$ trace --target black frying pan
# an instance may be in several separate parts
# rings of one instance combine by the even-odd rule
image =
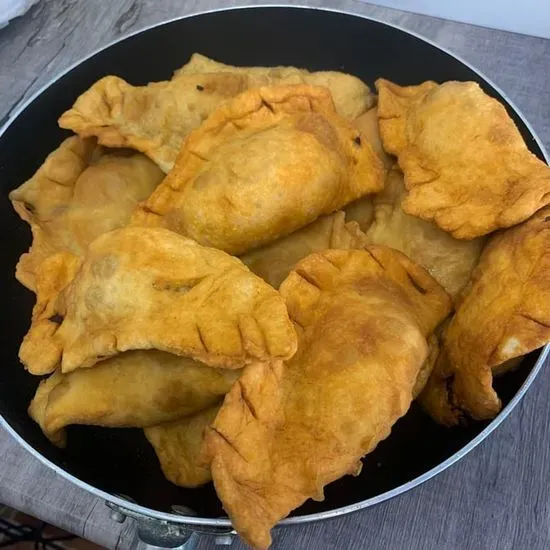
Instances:
[[[115,430],[81,426],[69,428],[68,447],[63,451],[52,446],[25,412],[40,379],[27,374],[17,359],[18,347],[29,325],[34,296],[15,281],[14,272],[17,260],[30,244],[30,229],[17,217],[7,198],[8,192],[26,180],[68,133],[58,128],[57,117],[73,104],[78,95],[103,76],[115,73],[135,85],[170,78],[173,71],[185,63],[194,51],[233,65],[292,65],[315,70],[339,70],[355,74],[371,86],[379,75],[401,84],[413,84],[428,80],[474,80],[489,94],[504,102],[532,152],[543,159],[543,153],[531,130],[503,94],[475,70],[438,47],[404,31],[376,21],[341,13],[301,8],[262,7],[213,12],[181,19],[153,27],[116,43],[86,59],[55,80],[22,109],[0,137],[0,231],[2,236],[0,282],[0,315],[3,323],[0,333],[0,413],[7,427],[38,457],[87,490],[124,505],[111,495],[126,494],[138,504],[125,504],[125,508],[153,517],[212,526],[228,525],[227,520],[212,520],[225,515],[211,485],[193,491],[176,487],[164,479],[154,453],[140,430],[122,429]],[[360,478],[347,477],[327,487],[325,502],[307,501],[288,522],[319,519],[366,506],[397,494],[442,470],[489,434],[517,402],[538,371],[546,353],[534,352],[525,358],[520,369],[496,381],[496,388],[507,408],[491,423],[480,422],[450,429],[437,426],[416,405],[396,424],[390,437],[365,459]],[[172,515],[172,505],[184,505],[194,509],[198,518]]]

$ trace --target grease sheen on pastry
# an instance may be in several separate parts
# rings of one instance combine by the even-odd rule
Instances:
[[[248,366],[227,395],[216,419],[206,435],[207,452],[211,460],[211,470],[216,490],[235,528],[248,544],[265,549],[271,542],[270,529],[281,519],[309,498],[322,500],[325,485],[347,474],[358,474],[361,468],[360,459],[389,435],[392,426],[409,408],[421,370],[428,356],[428,337],[450,310],[450,299],[434,278],[398,252],[381,246],[359,251],[327,251],[309,256],[300,262],[280,288],[297,329],[299,342],[297,354],[288,362],[258,363]]]
[[[232,254],[241,254],[251,249],[267,244],[312,222],[320,215],[330,213],[363,195],[377,191],[383,188],[384,170],[382,163],[371,147],[350,124],[335,113],[330,93],[325,88],[298,85],[294,86],[260,88],[246,92],[219,108],[186,140],[174,168],[147,201],[137,210],[132,219],[134,225],[163,226],[194,239],[201,244],[221,249]]]

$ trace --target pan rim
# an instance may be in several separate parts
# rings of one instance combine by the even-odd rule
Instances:
[[[18,105],[7,114],[7,119],[0,129],[0,138],[23,111],[47,89],[75,68],[111,46],[152,29],[174,22],[206,14],[261,8],[287,8],[299,10],[313,10],[346,15],[363,19],[384,25],[405,33],[438,49],[466,66],[499,93],[522,121],[540,150],[546,162],[550,163],[549,155],[536,132],[521,111],[502,89],[482,72],[461,57],[431,40],[415,32],[385,21],[349,10],[300,4],[270,3],[243,5],[202,10],[168,19],[149,25],[110,42],[78,60],[56,75],[41,87],[26,100]],[[286,518],[279,522],[276,526],[284,526],[314,522],[349,514],[383,502],[411,490],[445,470],[461,459],[492,433],[504,420],[521,400],[539,373],[550,351],[550,344],[543,347],[531,371],[513,398],[491,422],[488,426],[462,448],[441,463],[419,476],[395,488],[360,502],[322,512]],[[152,509],[108,493],[76,477],[55,464],[44,456],[20,436],[0,413],[0,425],[27,451],[41,462],[66,480],[109,503],[114,504],[136,515],[171,523],[183,524],[191,526],[232,527],[229,518],[206,518],[178,515]]]

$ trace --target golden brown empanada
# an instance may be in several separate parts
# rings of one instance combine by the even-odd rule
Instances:
[[[361,457],[375,448],[379,441],[387,437],[394,422],[408,410],[420,371],[428,354],[427,338],[450,309],[450,298],[431,276],[400,253],[385,247],[372,247],[361,251],[327,251],[309,256],[300,262],[280,287],[299,335],[298,352],[289,362],[258,363],[248,366],[227,395],[212,427],[207,430],[206,443],[216,490],[235,528],[248,544],[265,549],[271,542],[269,531],[278,521],[309,498],[322,500],[325,485],[347,474],[359,474]]]
[[[428,356],[421,367],[413,389],[413,399],[417,399],[426,386],[434,369],[440,353],[440,349],[439,340],[435,333],[432,333],[428,340]]]
[[[320,215],[330,213],[365,194],[380,190],[383,186],[384,170],[381,162],[368,143],[363,142],[355,129],[335,113],[329,92],[324,88],[301,85],[293,86],[260,88],[246,92],[221,107],[188,137],[174,168],[147,201],[133,215],[132,224],[149,226],[163,226],[194,239],[201,244],[218,248],[233,254],[241,254],[251,249],[267,244],[312,222]]]
[[[455,425],[464,413],[476,419],[490,419],[501,410],[501,401],[492,387],[493,373],[515,366],[512,360],[544,345],[550,341],[550,208],[545,208],[521,225],[495,234],[488,243],[473,274],[472,281],[445,333],[443,349],[428,385],[422,396],[422,403],[435,420],[447,425]]]
[[[460,292],[467,284],[481,253],[485,239],[479,238],[470,241],[458,240],[432,223],[405,213],[401,207],[401,203],[406,194],[402,173],[397,169],[393,169],[387,174],[384,191],[373,196],[374,220],[366,232],[367,240],[370,244],[385,245],[401,251],[414,261],[426,269],[446,290],[453,298],[457,298]]]
[[[274,289],[247,269],[241,261],[218,250],[205,248],[191,240],[165,229],[128,227],[102,235],[90,245],[73,280],[38,311],[20,349],[20,358],[30,372],[36,374],[52,372],[60,362],[62,372],[95,365],[99,360],[133,349],[157,349],[192,358],[213,366],[239,368],[256,359],[287,358],[292,356],[296,348],[296,336],[282,299]]]
[[[59,120],[59,125],[84,137],[97,136],[99,143],[111,147],[130,147],[146,154],[160,166],[166,173],[170,171],[186,136],[197,127],[223,102],[248,89],[265,85],[306,83],[327,86],[333,95],[339,114],[354,119],[372,105],[373,97],[368,87],[357,78],[343,73],[331,72],[312,73],[291,67],[261,68],[231,67],[195,54],[187,65],[175,73],[171,80],[151,83],[146,86],[133,86],[117,76],[106,76],[98,81],[78,98],[73,107],[64,113]]]
[[[528,150],[520,134],[503,105],[483,92],[475,82],[446,82],[440,85],[433,82],[426,82],[418,86],[402,87],[380,78],[376,83],[379,94],[378,111],[382,139],[385,150],[398,156],[399,164],[405,175],[405,184],[409,192],[402,204],[404,211],[434,223],[457,238],[470,239],[523,222],[536,211],[550,202],[550,168]]]
[[[386,169],[390,169],[394,163],[394,159],[384,152],[380,137],[378,123],[377,108],[374,107],[356,119],[353,124],[360,131],[362,138],[366,139],[382,161]],[[374,207],[373,200],[376,195],[368,195],[349,204],[343,209],[346,215],[346,221],[356,221],[362,231],[366,232],[374,220]]]
[[[352,120],[358,117],[373,106],[375,99],[369,88],[359,79],[352,75],[335,71],[326,71],[310,72],[306,70],[288,66],[268,67],[239,67],[228,65],[215,61],[195,52],[191,57],[189,62],[175,73],[178,76],[196,73],[228,73],[245,74],[249,80],[249,88],[273,85],[306,84],[327,87],[330,91],[338,114],[343,117]]]
[[[353,125],[359,130],[361,134],[371,145],[374,151],[381,159],[386,169],[390,169],[395,164],[395,159],[391,156],[387,154],[383,147],[380,135],[379,127],[378,112],[377,107],[373,107],[363,114],[354,120]]]
[[[58,309],[57,300],[61,293],[73,280],[81,264],[80,258],[66,251],[55,252],[40,263],[35,273],[36,287],[36,302],[33,308],[31,320],[31,327],[20,348],[20,356],[35,356],[39,358],[43,347],[46,353],[51,353],[52,341],[62,317],[57,313]],[[42,364],[38,366],[33,364],[28,370],[33,374],[40,375],[49,374],[55,370],[56,364],[51,364],[46,367]]]
[[[97,364],[94,368],[82,369],[66,374],[57,371],[41,382],[29,409],[30,416],[38,423],[45,434],[55,445],[64,446],[66,441],[65,427],[72,424],[83,424],[110,427],[147,427],[195,413],[218,402],[227,392],[241,372],[233,370],[212,368],[187,358],[153,350],[124,352]]]
[[[58,204],[65,205],[70,202],[75,183],[97,153],[97,148],[93,139],[86,140],[75,137],[71,137],[62,142],[60,146],[48,156],[36,173],[26,182],[18,188],[10,192],[9,197],[16,211],[23,220],[30,224],[33,235],[33,244],[27,253],[22,254],[16,268],[16,277],[23,285],[36,292],[35,270],[46,257],[55,252],[55,248],[48,248],[49,241],[45,238],[42,229],[35,223],[31,223],[36,217],[44,219],[51,218]]]
[[[118,151],[108,154],[96,146],[95,140],[72,137],[67,139],[49,156],[32,178],[10,193],[9,197],[19,215],[30,224],[33,234],[32,248],[20,258],[15,275],[20,282],[36,292],[36,270],[43,260],[57,251],[65,251],[81,256],[91,241],[101,234],[116,228],[126,225],[138,202],[146,199],[164,176],[156,165],[141,154]]]
[[[288,275],[297,262],[311,253],[331,249],[355,249],[362,248],[367,242],[365,234],[360,230],[359,225],[355,222],[346,223],[346,215],[342,210],[333,214],[321,217],[311,224],[262,248],[254,250],[240,257],[242,261],[255,273],[277,289],[281,283]]]
[[[183,418],[144,429],[144,433],[155,450],[165,477],[174,484],[184,487],[196,487],[211,481],[210,467],[205,463],[203,458],[204,436],[205,430],[214,420],[220,408],[220,402],[209,408]]]
[[[110,147],[130,147],[147,155],[165,172],[170,171],[184,139],[190,131],[199,126],[219,104],[249,88],[245,75],[221,73],[217,74],[196,74],[170,80],[151,83],[146,86],[133,86],[117,76],[107,76],[99,80],[78,98],[72,108],[62,114],[58,122],[61,127],[71,130],[83,137],[96,136],[100,144]]]

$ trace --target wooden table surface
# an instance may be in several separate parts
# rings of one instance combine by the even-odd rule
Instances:
[[[315,549],[427,550],[541,550],[550,548],[550,371],[545,367],[521,403],[499,429],[460,462],[415,490],[367,510],[329,521],[279,530],[273,546],[274,550]],[[151,24],[182,15],[229,5],[259,3],[216,0],[115,0],[111,2],[95,0],[42,0],[29,12],[0,31],[0,126],[14,108],[66,67],[106,43]],[[524,113],[550,151],[550,41],[425,17],[373,6],[352,0],[310,0],[299,4],[331,7],[375,17],[414,31],[453,51],[480,69],[502,88]],[[42,465],[0,429],[0,501],[61,526],[109,548],[129,548],[135,538],[131,520],[121,525],[112,522],[103,502],[68,482]],[[201,550],[214,548],[214,540],[207,538],[198,543]],[[232,548],[244,548],[236,541]]]

